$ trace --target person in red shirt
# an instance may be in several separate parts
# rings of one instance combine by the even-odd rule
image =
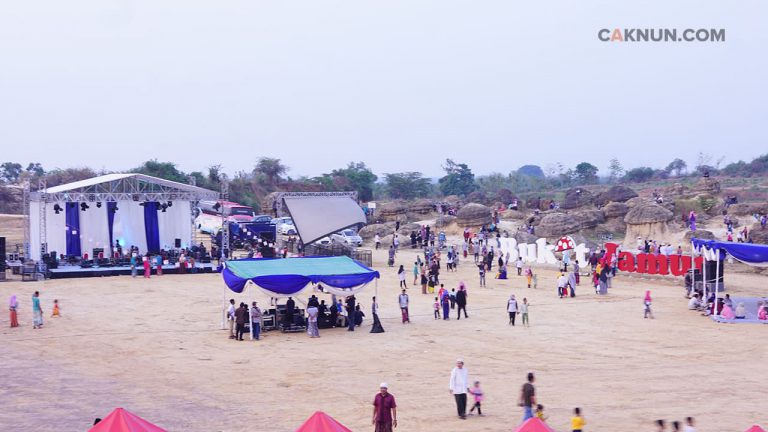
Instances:
[[[376,394],[373,403],[373,412],[372,423],[375,427],[375,432],[392,432],[393,428],[397,428],[397,415],[396,404],[394,396],[388,393],[388,385],[385,383],[381,383],[380,388],[380,392]]]

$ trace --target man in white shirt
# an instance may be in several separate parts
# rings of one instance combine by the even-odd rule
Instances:
[[[557,281],[557,285],[559,297],[562,298],[568,294],[566,287],[568,284],[568,279],[565,275],[564,273],[561,273]]]
[[[694,296],[689,300],[688,307],[689,310],[696,310],[700,308],[701,304],[698,294],[694,294]]]
[[[402,324],[410,323],[409,316],[408,305],[409,307],[409,298],[404,288],[399,296],[399,305],[401,310],[402,316]]]
[[[227,318],[229,325],[230,334],[229,339],[235,339],[234,329],[235,319],[235,299],[230,299],[230,303],[227,312]]]
[[[458,415],[460,419],[466,419],[466,414],[467,392],[469,388],[468,383],[468,372],[466,368],[464,368],[464,362],[462,358],[456,360],[456,367],[452,369],[449,385],[449,391],[454,395],[457,407]]]
[[[686,424],[684,427],[683,432],[696,432],[696,430],[694,426],[694,419],[691,417],[687,417],[686,420]]]

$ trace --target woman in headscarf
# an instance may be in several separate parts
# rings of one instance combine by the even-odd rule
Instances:
[[[12,295],[9,302],[10,320],[10,324],[11,328],[18,327],[19,325],[17,315],[18,303],[16,295]]]
[[[645,295],[644,302],[644,318],[648,318],[650,316],[651,319],[655,318],[654,317],[651,309],[651,305],[652,301],[651,299],[650,290],[647,290]]]
[[[696,231],[696,215],[694,211],[692,209],[691,212],[689,214],[689,220],[690,230],[692,231]]]
[[[370,333],[380,333],[385,332],[379,318],[378,313],[378,304],[374,295],[372,301],[371,311],[373,316],[373,325]]]

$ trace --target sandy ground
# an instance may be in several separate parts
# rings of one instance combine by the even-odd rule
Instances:
[[[5,312],[0,318],[0,355],[2,367],[0,430],[41,431],[45,430],[86,431],[94,417],[106,415],[114,407],[123,406],[172,431],[292,431],[316,410],[324,410],[355,431],[370,430],[370,404],[380,381],[387,381],[399,404],[400,431],[508,431],[520,421],[521,409],[516,406],[518,392],[527,371],[536,371],[538,396],[556,430],[566,430],[572,407],[581,406],[591,431],[652,430],[653,419],[681,419],[689,415],[696,417],[701,431],[740,431],[755,422],[768,423],[768,400],[765,396],[766,325],[719,325],[687,309],[680,285],[619,276],[608,297],[598,297],[583,286],[575,299],[558,300],[553,287],[554,270],[539,268],[539,289],[526,289],[522,276],[503,281],[489,279],[488,288],[478,288],[475,268],[464,260],[458,272],[442,275],[448,288],[463,280],[469,285],[469,319],[437,321],[432,318],[432,296],[422,296],[419,289],[411,289],[413,324],[401,325],[396,300],[398,292],[395,270],[385,267],[385,251],[374,252],[374,266],[383,273],[378,287],[385,334],[369,334],[370,320],[352,334],[342,329],[321,330],[321,339],[311,339],[305,334],[268,333],[261,342],[233,342],[219,326],[223,283],[218,275],[163,276],[146,280],[127,277],[0,283],[0,299],[20,295],[22,328],[10,329]],[[484,416],[458,421],[446,381],[457,356],[463,356],[472,378],[480,379],[485,389]],[[531,300],[531,328],[508,327],[505,306],[510,292]],[[30,295],[39,289],[48,315],[55,297],[61,301],[63,318],[47,319],[44,330],[32,330]],[[764,279],[754,275],[735,275],[727,279],[733,292],[763,294]],[[642,319],[642,297],[645,289],[653,289],[655,320]],[[404,250],[396,260],[410,268],[415,254]],[[263,294],[250,292],[235,299],[269,302]],[[367,311],[374,288],[360,296]]]

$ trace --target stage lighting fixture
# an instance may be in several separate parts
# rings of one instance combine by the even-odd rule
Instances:
[[[81,210],[81,211],[85,211],[90,208],[87,203],[83,202],[80,204]]]
[[[100,201],[96,203],[97,208],[101,208],[102,207],[102,203]]]
[[[172,207],[172,203],[173,205],[172,201],[168,201],[167,203],[167,207]]]
[[[61,211],[63,211],[63,209],[59,204],[55,204],[53,208],[55,213],[56,214],[60,214]]]
[[[160,206],[162,212],[166,212],[168,206],[165,203]]]

